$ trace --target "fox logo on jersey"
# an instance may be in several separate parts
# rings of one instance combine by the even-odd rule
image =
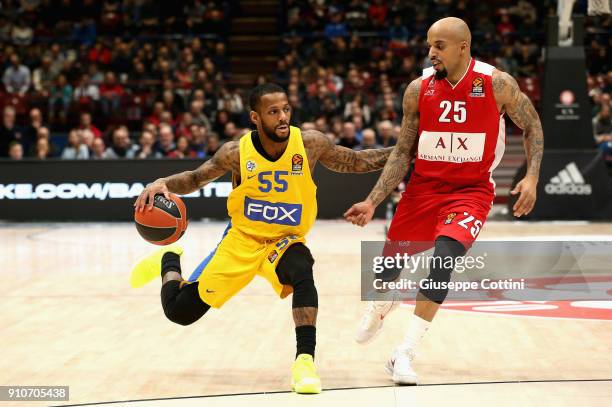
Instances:
[[[293,226],[297,226],[301,223],[302,205],[300,204],[292,204],[280,202],[276,203],[245,197],[244,206],[244,215],[248,220],[263,222],[270,224],[276,224]]]

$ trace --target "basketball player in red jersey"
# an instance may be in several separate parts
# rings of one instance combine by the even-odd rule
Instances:
[[[464,255],[477,237],[491,208],[494,197],[492,172],[501,160],[505,144],[505,112],[524,132],[528,172],[511,193],[519,196],[513,210],[516,217],[528,214],[534,206],[541,159],[543,152],[543,133],[539,118],[532,104],[511,76],[471,57],[470,50],[471,36],[469,28],[463,20],[449,16],[434,23],[428,32],[429,57],[433,66],[424,70],[422,76],[409,84],[403,98],[404,113],[400,136],[375,187],[365,201],[353,205],[345,214],[346,219],[361,227],[371,220],[375,209],[405,176],[412,154],[416,150],[414,172],[399,204],[388,233],[385,251],[396,242],[430,242],[427,246],[434,247],[434,256],[457,258]],[[405,338],[385,366],[395,382],[401,384],[417,384],[417,376],[410,365],[418,345],[449,290],[421,289],[417,295],[417,305]],[[380,331],[384,317],[400,303],[396,301],[370,303],[358,329],[356,339],[360,344],[369,341]],[[429,278],[437,282],[450,282],[452,269],[447,262],[431,262]],[[387,270],[384,279],[391,280],[398,278],[400,270]],[[426,247],[420,247],[407,254],[423,251]]]

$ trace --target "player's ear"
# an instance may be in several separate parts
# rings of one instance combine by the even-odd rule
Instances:
[[[259,116],[257,112],[253,110],[251,110],[250,113],[250,119],[253,124],[257,125],[259,121]]]

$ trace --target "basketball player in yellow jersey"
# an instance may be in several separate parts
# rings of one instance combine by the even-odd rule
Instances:
[[[227,206],[231,221],[219,245],[197,268],[189,280],[185,281],[181,276],[180,259],[183,250],[177,246],[165,247],[140,261],[132,270],[131,282],[136,288],[162,275],[161,301],[165,314],[171,321],[185,326],[199,320],[211,307],[218,308],[243,288],[257,275],[264,277],[282,299],[293,292],[292,307],[297,344],[296,358],[292,368],[292,389],[298,393],[320,393],[321,384],[313,362],[316,339],[316,323],[318,300],[312,270],[314,261],[309,250],[305,245],[305,236],[314,222],[317,214],[316,187],[310,174],[317,161],[336,172],[367,172],[382,169],[392,148],[355,151],[336,145],[320,132],[313,130],[301,132],[298,128],[290,127],[291,110],[285,90],[274,84],[263,84],[252,90],[250,98],[250,117],[257,129],[245,135],[239,141],[225,143],[214,156],[197,169],[157,180],[146,187],[135,203],[136,210],[151,210],[154,194],[188,194],[232,170],[234,188],[228,199]]]

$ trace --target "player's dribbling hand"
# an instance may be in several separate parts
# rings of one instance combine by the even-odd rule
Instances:
[[[371,202],[366,200],[355,204],[344,213],[344,216],[347,221],[359,226],[364,226],[372,219],[375,210],[375,206]]]
[[[142,212],[145,208],[150,211],[153,207],[155,195],[159,194],[163,194],[167,199],[170,199],[169,191],[164,181],[159,179],[146,186],[144,190],[140,194],[134,204],[135,210]]]
[[[519,217],[529,214],[535,205],[538,178],[532,175],[527,175],[520,181],[510,193],[514,195],[520,194],[513,207],[513,212],[514,216]]]

